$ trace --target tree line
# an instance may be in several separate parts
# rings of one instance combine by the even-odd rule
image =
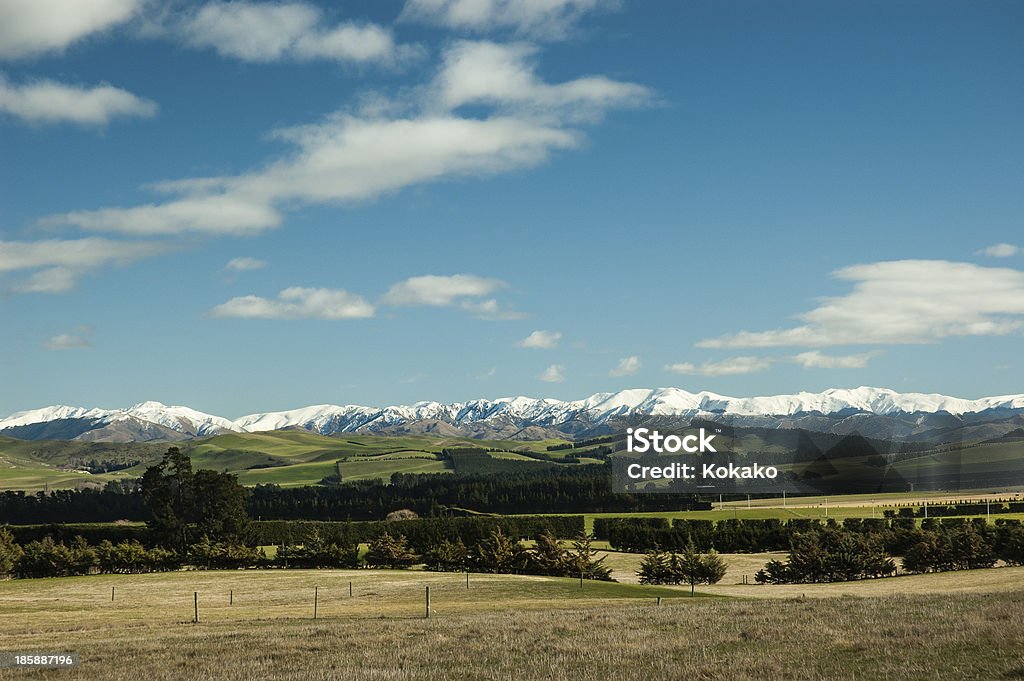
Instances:
[[[842,530],[870,537],[891,555],[903,555],[929,532],[947,530],[970,525],[992,546],[1010,546],[1016,533],[1024,532],[1021,522],[1015,519],[998,519],[991,526],[982,518],[928,518],[919,522],[912,518],[845,519],[840,523],[832,519],[824,521],[813,519],[727,519],[718,521],[683,519],[646,518],[608,518],[594,520],[595,538],[608,540],[612,548],[629,552],[644,553],[657,549],[680,551],[691,541],[701,550],[715,549],[723,553],[750,553],[790,550],[796,535],[820,534],[836,530]]]
[[[887,518],[915,518],[984,515],[991,513],[1024,513],[1024,502],[1012,501],[998,501],[989,503],[978,502],[947,504],[931,504],[914,507],[901,507],[894,509],[883,509],[883,516]]]
[[[897,571],[896,562],[888,553],[880,537],[833,528],[824,532],[795,535],[786,561],[771,560],[754,578],[758,583],[807,583],[842,581],[893,576]],[[1024,527],[1019,523],[1006,523],[991,529],[978,522],[944,525],[936,524],[919,532],[903,554],[902,567],[905,572],[918,573],[987,568],[993,567],[1000,560],[1009,565],[1024,565]]]
[[[314,535],[304,544],[277,547],[276,554],[269,558],[264,549],[227,541],[213,541],[206,535],[183,551],[162,546],[145,547],[135,539],[114,544],[107,539],[93,546],[79,536],[68,545],[48,537],[19,546],[9,529],[0,529],[0,575],[22,578],[56,577],[95,574],[133,574],[177,570],[187,566],[199,569],[284,568],[382,568],[401,569],[423,564],[428,570],[547,575],[611,581],[611,571],[592,547],[590,536],[580,533],[567,548],[549,530],[537,535],[534,548],[526,548],[521,540],[508,536],[499,527],[478,542],[468,546],[459,539],[453,542],[446,539],[422,553],[413,549],[403,534],[385,532],[370,541],[366,553],[361,555],[359,544],[342,544]]]
[[[521,466],[513,472],[465,474],[394,474],[389,481],[370,480],[348,481],[340,484],[286,488],[275,485],[258,485],[244,493],[244,512],[253,519],[354,520],[378,520],[397,508],[409,508],[421,516],[444,516],[453,509],[468,508],[481,513],[520,514],[541,514],[683,510],[710,510],[711,504],[688,494],[627,495],[613,493],[608,482],[611,473],[608,465],[531,466],[528,470]],[[20,491],[0,492],[0,523],[23,524],[59,523],[73,517],[77,522],[149,521],[154,519],[137,483],[119,481],[108,483],[103,490],[63,490],[31,494]],[[206,474],[197,484],[227,484]]]
[[[681,553],[668,552],[657,549],[645,555],[637,572],[641,584],[689,584],[693,595],[696,584],[717,584],[725,575],[728,566],[718,553],[714,550],[702,555],[693,542],[689,542]]]

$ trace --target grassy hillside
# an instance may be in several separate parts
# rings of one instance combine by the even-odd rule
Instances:
[[[502,450],[487,453],[490,458],[514,464],[535,465],[539,462],[529,455],[546,456],[557,462],[572,454],[586,454],[587,449],[546,452],[546,448],[565,441],[551,440],[525,442],[480,440],[422,435],[406,436],[351,435],[328,437],[301,431],[274,431],[261,433],[227,434],[199,440],[174,444],[190,455],[195,469],[205,468],[236,473],[243,484],[273,483],[290,486],[319,484],[324,478],[351,480],[375,478],[388,479],[394,473],[450,473],[454,467],[440,455],[445,448],[464,449],[469,448]],[[71,441],[24,441],[0,436],[0,489],[38,490],[74,487],[84,483],[102,483],[115,478],[137,477],[166,451],[169,443],[91,443]],[[80,468],[90,461],[126,462],[139,461],[137,465],[109,473],[89,473]],[[583,464],[597,459],[583,458]]]
[[[192,457],[194,467],[237,473],[244,484],[273,483],[291,486],[317,484],[322,480],[388,479],[394,473],[451,473],[454,464],[440,455],[444,449],[484,449],[498,465],[480,466],[477,458],[474,471],[508,470],[509,466],[550,465],[539,458],[563,463],[566,457],[577,457],[581,463],[595,463],[598,459],[586,456],[599,446],[547,451],[547,447],[566,443],[560,440],[524,441],[481,440],[425,435],[400,436],[350,435],[331,437],[291,430],[259,433],[229,434],[177,444]],[[74,487],[85,482],[101,483],[121,477],[137,477],[165,451],[169,443],[99,443],[68,441],[24,441],[0,436],[0,490]],[[891,471],[909,480],[957,478],[962,475],[969,487],[980,488],[1009,483],[1014,473],[1024,477],[1024,441],[1002,441],[976,444],[910,455],[894,465]],[[785,450],[774,430],[764,434],[759,431],[726,438],[731,448],[757,458],[755,452],[779,453]],[[880,469],[870,463],[871,453],[830,459],[830,466],[848,481],[877,475]],[[84,472],[83,467],[90,462],[121,464],[138,461],[136,465],[121,470]]]

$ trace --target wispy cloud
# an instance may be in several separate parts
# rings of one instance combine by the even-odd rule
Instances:
[[[382,304],[394,306],[421,306],[444,307],[456,306],[481,319],[501,320],[521,318],[521,314],[503,308],[491,295],[508,285],[501,280],[468,274],[455,275],[426,275],[412,277],[392,285],[381,299]]]
[[[714,377],[720,376],[741,375],[761,372],[769,369],[773,361],[769,358],[748,356],[739,356],[715,362],[711,361],[698,365],[688,362],[666,365],[665,370],[674,373],[688,375],[696,375]]]
[[[276,300],[253,295],[235,297],[211,310],[209,316],[220,317],[283,319],[319,318],[324,319],[347,319],[375,316],[375,307],[362,296],[342,289],[291,287],[279,293]],[[407,306],[452,307],[465,310],[482,319],[504,319],[519,318],[519,314],[504,309],[494,299],[484,297],[507,285],[502,281],[468,274],[450,275],[427,275],[414,277],[395,283],[380,300],[380,304],[401,307]],[[262,261],[255,260],[238,266],[242,269],[255,269]]]
[[[537,47],[524,44],[502,44],[484,41],[461,41],[452,45],[445,54],[443,66],[434,84],[433,95],[444,110],[453,110],[466,105],[490,105],[512,110],[576,121],[597,118],[609,108],[640,105],[652,97],[650,90],[641,85],[613,80],[603,76],[590,76],[556,84],[544,83],[536,74]]]
[[[865,368],[871,359],[877,356],[879,352],[872,352],[838,356],[826,355],[818,351],[807,351],[796,355],[790,359],[806,369],[817,368],[830,369],[834,368],[845,369],[854,369]]]
[[[122,265],[167,251],[170,247],[166,244],[147,242],[125,242],[95,237],[66,240],[55,239],[26,242],[0,241],[0,272],[30,271],[28,278],[16,283],[13,287],[14,292],[59,293],[72,289],[80,276],[110,265]]]
[[[555,331],[535,330],[526,337],[516,343],[517,347],[533,349],[553,349],[557,347],[562,337],[562,333]]]
[[[177,234],[190,231],[223,234],[250,234],[279,226],[283,218],[280,211],[304,205],[360,201],[417,184],[461,176],[497,173],[540,164],[554,151],[576,148],[583,138],[574,125],[612,108],[637,105],[646,88],[594,76],[552,85],[537,78],[529,51],[519,47],[461,43],[449,49],[435,78],[410,99],[361,111],[339,111],[314,124],[279,130],[275,136],[293,145],[293,152],[249,173],[165,182],[157,188],[176,197],[161,203],[70,212],[43,219],[42,224],[50,226],[69,225],[89,230],[139,234]],[[471,64],[485,56],[493,75]],[[472,116],[459,114],[454,109],[477,104]]]
[[[631,356],[621,359],[616,367],[609,372],[609,376],[614,377],[619,377],[633,375],[640,369],[642,365],[638,356]]]
[[[522,319],[526,317],[524,313],[514,310],[507,309],[503,306],[495,299],[491,298],[483,300],[464,300],[458,305],[461,309],[465,310],[478,319],[482,319],[496,321],[505,321]]]
[[[209,314],[214,317],[254,318],[269,319],[308,319],[341,320],[374,317],[375,307],[360,296],[341,289],[290,287],[280,292],[275,300],[252,295],[233,298],[213,308]]]
[[[444,26],[452,29],[482,32],[504,29],[510,29],[520,34],[538,38],[557,39],[565,36],[580,17],[590,11],[617,7],[618,3],[610,0],[552,0],[534,1],[512,0],[407,0],[400,18],[404,20],[415,21]]]
[[[71,334],[59,334],[48,339],[43,345],[44,348],[50,350],[56,350],[79,349],[92,347],[92,343],[88,339],[81,335]]]
[[[0,58],[23,58],[63,50],[71,44],[85,37],[125,22],[137,13],[143,4],[143,0],[4,0],[0,5]]]
[[[999,243],[987,247],[976,252],[977,255],[981,255],[1000,258],[1014,256],[1022,252],[1021,247],[1007,243]]]
[[[415,276],[392,285],[383,298],[383,302],[390,305],[409,306],[425,305],[430,306],[451,306],[461,299],[487,296],[507,285],[503,281],[469,274],[459,274],[446,276],[434,275]]]
[[[237,257],[230,260],[225,266],[225,270],[233,272],[242,272],[262,269],[267,266],[267,262],[260,259],[249,257]]]
[[[67,123],[102,126],[115,117],[153,117],[159,109],[154,102],[137,96],[125,90],[105,84],[96,86],[70,85],[50,80],[40,80],[18,85],[12,84],[0,74],[0,111],[28,122],[38,124]]]
[[[552,364],[545,369],[543,373],[539,376],[540,380],[553,383],[562,383],[565,379],[565,366],[558,364]]]
[[[872,345],[931,343],[946,337],[1006,335],[1024,327],[1024,272],[1008,268],[985,267],[967,263],[936,260],[900,260],[852,266],[836,271],[835,277],[853,283],[853,290],[843,296],[825,299],[817,308],[798,316],[805,323],[796,327],[756,332],[744,331],[698,342],[698,348],[743,348],[789,346],[820,347],[839,345]]]
[[[420,55],[423,51],[415,46],[397,45],[390,29],[376,24],[351,22],[328,24],[320,7],[304,2],[277,3],[273,2],[243,2],[210,2],[190,12],[168,14],[159,30],[190,47],[212,49],[222,56],[253,62],[288,60],[306,61],[319,59],[345,62],[394,64]]]

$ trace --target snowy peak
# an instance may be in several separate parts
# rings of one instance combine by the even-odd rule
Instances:
[[[68,419],[94,419],[98,421],[98,426],[105,426],[113,423],[137,421],[143,424],[155,424],[190,437],[213,435],[223,432],[237,430],[228,419],[200,412],[187,407],[177,406],[167,406],[159,402],[147,401],[125,409],[109,409],[74,407],[61,405],[16,413],[0,421],[0,431],[11,428]]]
[[[8,428],[65,419],[80,419],[103,418],[111,415],[115,411],[95,408],[88,408],[57,405],[48,407],[17,412],[0,421],[0,430]]]
[[[200,412],[184,406],[168,406],[152,400],[135,405],[118,415],[133,417],[163,426],[185,434],[198,436],[213,435],[227,431],[237,430],[228,419]]]
[[[138,432],[138,439],[151,439],[156,431],[186,438],[207,436],[225,432],[254,432],[295,428],[322,434],[353,432],[387,432],[420,422],[438,422],[482,436],[488,432],[508,434],[535,427],[572,435],[598,427],[612,419],[631,415],[694,417],[720,417],[775,420],[816,415],[838,418],[853,414],[884,417],[906,414],[947,413],[956,417],[993,410],[1024,411],[1024,395],[1009,395],[969,400],[937,394],[899,393],[889,389],[863,386],[849,389],[829,389],[819,393],[802,392],[788,395],[737,398],[704,391],[695,394],[678,388],[635,389],[595,394],[575,402],[519,396],[451,403],[425,401],[405,406],[317,405],[284,411],[252,414],[231,420],[182,406],[170,406],[150,400],[125,409],[99,409],[59,405],[15,413],[0,421],[0,431],[63,420],[80,420],[87,431],[110,432],[113,425],[122,438],[126,432]],[[88,433],[70,436],[88,440]]]

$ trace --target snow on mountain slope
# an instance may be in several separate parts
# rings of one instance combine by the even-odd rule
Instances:
[[[377,409],[355,405],[338,406],[334,405],[315,405],[307,407],[285,411],[254,414],[241,417],[231,423],[233,429],[245,432],[254,432],[283,429],[290,427],[299,427],[321,433],[330,431],[334,427],[333,432],[344,432],[347,424],[359,421],[377,413]]]
[[[117,411],[95,408],[74,407],[62,405],[53,406],[18,412],[0,420],[0,429],[46,422],[62,419],[76,419],[101,418],[113,415]]]
[[[677,388],[633,389],[610,393],[598,393],[581,400],[565,401],[518,396],[453,403],[421,402],[409,406],[397,405],[380,408],[355,405],[317,405],[291,410],[247,415],[233,421],[180,406],[169,406],[156,402],[145,402],[126,409],[112,410],[57,406],[15,413],[0,421],[0,430],[61,419],[99,419],[106,424],[131,419],[157,424],[188,436],[204,436],[230,431],[253,432],[295,427],[323,434],[378,430],[423,421],[436,421],[456,426],[491,423],[530,427],[561,427],[579,420],[595,425],[625,415],[786,417],[815,413],[828,415],[852,412],[885,416],[903,413],[926,413],[947,412],[956,416],[993,409],[1024,410],[1024,395],[1010,395],[968,400],[938,394],[900,393],[884,388],[860,387],[851,389],[831,389],[818,393],[736,398],[709,392],[691,393]]]
[[[16,413],[0,421],[0,430],[13,427],[48,422],[61,419],[98,419],[104,424],[134,420],[156,424],[190,436],[205,436],[227,431],[237,430],[228,419],[200,412],[187,407],[177,406],[166,406],[159,402],[149,401],[124,409],[109,409],[74,407],[61,405]]]
[[[123,412],[125,415],[134,417],[170,428],[175,431],[202,436],[215,434],[226,431],[236,430],[231,421],[227,419],[197,411],[187,407],[179,406],[169,406],[153,401],[148,401],[133,406]]]

